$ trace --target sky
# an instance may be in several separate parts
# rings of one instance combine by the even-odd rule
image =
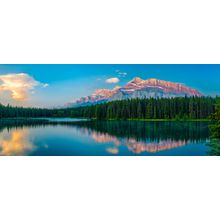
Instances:
[[[48,107],[53,107],[62,106],[67,103],[74,101],[81,97],[89,95],[97,89],[102,88],[112,89],[116,86],[122,86],[135,77],[139,77],[143,79],[155,78],[168,81],[181,83],[187,86],[198,90],[208,96],[213,96],[220,95],[220,65],[177,65],[170,64],[164,65],[157,64],[153,65],[121,64],[96,64],[92,65],[80,64],[79,65],[73,64],[68,65],[64,64],[51,65],[49,64],[13,64],[11,65],[0,65],[0,103],[21,106]]]

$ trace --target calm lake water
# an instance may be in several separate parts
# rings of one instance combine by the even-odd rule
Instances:
[[[91,155],[111,155],[120,156],[124,155],[133,156],[169,156],[173,155],[188,156],[198,156],[209,155],[210,148],[207,144],[209,141],[210,132],[208,126],[208,122],[152,122],[130,121],[85,121],[60,119],[47,121],[31,120],[25,121],[16,120],[0,121],[0,155],[31,155],[36,156],[65,155],[74,155],[78,156]]]

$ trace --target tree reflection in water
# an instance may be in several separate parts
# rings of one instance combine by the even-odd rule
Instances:
[[[39,146],[35,145],[29,131],[37,127],[41,129],[43,134],[45,127],[50,126],[52,130],[53,127],[62,126],[70,128],[73,131],[78,131],[81,137],[89,137],[96,143],[108,143],[113,145],[111,146],[106,145],[106,153],[111,154],[120,154],[120,150],[121,146],[125,146],[128,150],[134,154],[140,154],[144,152],[154,153],[164,151],[181,147],[189,144],[204,143],[208,141],[210,134],[208,123],[204,122],[154,122],[132,121],[80,121],[70,122],[39,120],[32,119],[30,120],[1,120],[0,127],[1,136],[0,137],[0,155],[28,155]],[[219,145],[215,148],[213,143],[211,155],[219,154]],[[54,136],[54,141],[56,141],[56,136]],[[49,147],[53,147],[51,144]]]
[[[90,136],[98,143],[106,143],[111,142],[113,145],[113,147],[107,148],[107,152],[114,154],[119,153],[119,145],[125,145],[131,151],[136,154],[139,154],[143,152],[147,152],[154,153],[184,146],[190,143],[195,143],[206,142],[209,137],[209,130],[206,122],[153,122],[131,121],[91,121],[89,122],[77,122],[76,126],[80,129],[80,131]]]

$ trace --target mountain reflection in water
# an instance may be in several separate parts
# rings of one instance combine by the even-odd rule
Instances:
[[[115,154],[119,154],[119,145],[125,145],[129,150],[135,154],[139,154],[143,152],[156,153],[156,152],[168,150],[184,146],[191,143],[195,143],[206,142],[209,137],[209,131],[207,123],[201,122],[152,122],[130,121],[109,121],[105,122],[97,121],[90,122],[86,122],[86,124],[81,122],[78,125],[79,129],[84,133],[90,136],[98,143],[107,143],[111,142],[114,146],[106,149],[108,153]]]
[[[209,138],[210,134],[207,122],[153,122],[131,121],[86,121],[64,122],[32,120],[28,121],[0,122],[0,155],[159,155],[164,152],[172,152],[171,155],[206,155],[206,149],[205,145]],[[183,151],[176,151],[180,149]]]

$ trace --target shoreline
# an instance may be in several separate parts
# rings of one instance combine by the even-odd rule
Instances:
[[[127,119],[130,121],[147,121],[152,122],[156,121],[161,122],[171,122],[169,121],[174,122],[211,122],[211,119]]]
[[[97,121],[138,121],[155,122],[210,122],[213,120],[209,119],[137,119],[133,118],[125,119],[108,119],[98,120],[94,118],[70,118],[72,117],[67,118],[55,117],[48,118],[44,117],[40,118],[38,117],[34,118],[18,117],[14,117],[12,118],[0,118],[0,121],[7,120],[45,120],[50,121],[52,118],[55,121],[61,119],[76,119],[80,120]]]

